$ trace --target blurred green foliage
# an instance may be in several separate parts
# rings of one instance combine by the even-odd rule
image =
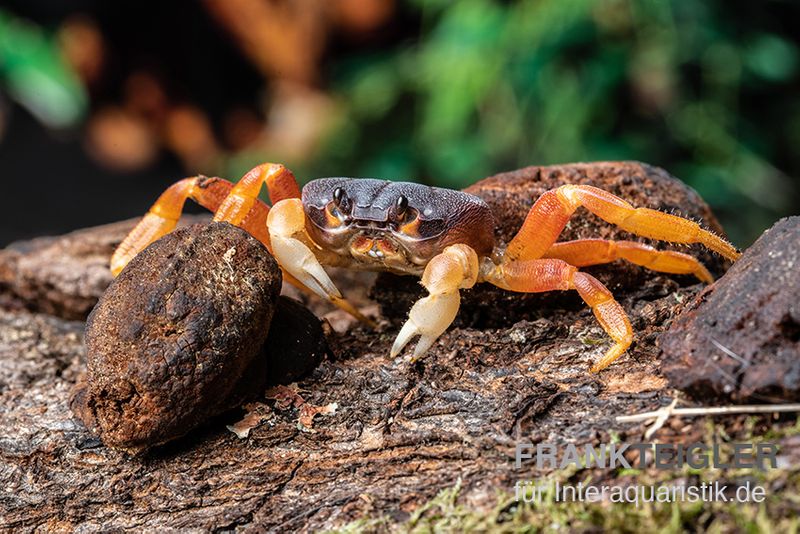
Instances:
[[[28,110],[43,123],[52,128],[62,128],[72,126],[82,120],[87,108],[87,96],[81,83],[63,59],[55,39],[38,26],[18,18],[0,9],[0,84],[11,97]]]
[[[800,160],[792,149],[800,143],[799,51],[790,36],[782,34],[780,17],[760,14],[758,6],[742,2],[687,0],[550,0],[507,2],[487,0],[415,0],[404,7],[421,19],[420,39],[378,52],[358,53],[332,65],[333,90],[346,110],[322,154],[313,162],[299,162],[306,176],[342,174],[419,180],[451,187],[463,187],[487,175],[527,165],[613,159],[635,159],[664,167],[693,186],[713,205],[735,243],[747,245],[782,214],[797,212],[797,186],[786,173],[799,174]]]

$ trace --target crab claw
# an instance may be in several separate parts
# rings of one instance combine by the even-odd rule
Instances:
[[[323,299],[342,299],[341,294],[310,249],[303,243],[296,239],[271,235],[271,243],[274,256],[282,267],[315,293]]]
[[[443,332],[447,329],[454,319],[458,311],[460,303],[459,291],[455,290],[451,292],[427,296],[416,302],[409,313],[409,317],[399,333],[393,345],[390,353],[391,357],[395,358],[415,336],[419,335],[420,337],[413,354],[413,361],[424,355]]]
[[[421,336],[414,350],[413,361],[423,356],[438,338],[450,325],[455,318],[460,305],[459,289],[470,288],[475,284],[478,276],[478,257],[474,250],[463,243],[447,247],[427,264],[422,276],[421,283],[429,291],[429,295],[418,300],[409,312],[409,317],[397,337],[390,352],[391,357],[397,356],[415,335]]]

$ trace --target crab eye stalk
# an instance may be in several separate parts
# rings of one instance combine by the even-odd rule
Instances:
[[[408,199],[402,195],[397,198],[395,205],[395,214],[397,219],[400,220],[404,219],[406,213],[408,209]]]

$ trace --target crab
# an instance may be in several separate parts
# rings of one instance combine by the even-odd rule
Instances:
[[[287,281],[305,291],[318,295],[361,320],[371,322],[344,298],[324,269],[324,265],[418,276],[428,293],[414,304],[389,353],[394,358],[419,335],[412,358],[421,358],[454,321],[460,305],[460,291],[483,281],[513,292],[577,291],[614,344],[592,367],[592,373],[604,369],[626,352],[635,337],[627,314],[603,283],[578,268],[622,259],[659,272],[693,275],[709,284],[714,278],[696,258],[673,250],[659,250],[639,242],[590,239],[556,242],[573,213],[581,206],[607,222],[636,235],[676,243],[699,243],[732,261],[741,255],[729,242],[685,218],[642,207],[637,208],[609,192],[587,185],[564,185],[546,192],[534,202],[518,232],[508,243],[497,243],[494,236],[495,222],[491,210],[483,200],[468,193],[414,183],[362,178],[321,178],[310,181],[301,190],[292,172],[281,164],[265,163],[250,170],[236,185],[224,179],[200,176],[182,179],[168,188],[118,247],[110,262],[115,277],[139,251],[175,228],[187,197],[214,212],[214,219],[241,227],[263,243],[277,260]],[[272,204],[271,208],[257,197],[265,184]]]

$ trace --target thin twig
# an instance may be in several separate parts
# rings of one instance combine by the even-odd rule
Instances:
[[[659,411],[661,412],[651,426],[647,430],[644,435],[645,439],[649,439],[655,432],[663,426],[663,425],[674,412],[676,406],[679,398],[675,397],[669,405]]]
[[[710,407],[682,408],[674,408],[672,403],[671,405],[655,411],[647,412],[631,415],[620,416],[616,417],[616,423],[622,423],[644,421],[652,419],[657,419],[667,412],[667,417],[672,415],[681,416],[694,416],[715,415],[769,413],[800,412],[800,404],[745,405]]]

